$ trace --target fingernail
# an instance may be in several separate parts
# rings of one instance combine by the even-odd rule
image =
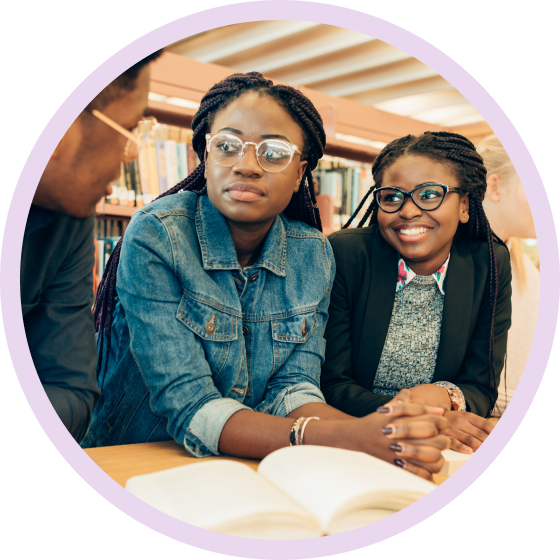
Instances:
[[[469,454],[472,454],[473,453],[473,449],[469,447],[465,446],[464,449],[465,452]]]
[[[400,445],[396,444],[390,444],[389,447],[389,449],[396,452],[400,452],[402,451],[402,447]]]
[[[382,432],[384,435],[388,435],[392,434],[396,431],[394,426],[387,426],[383,428],[382,427]]]
[[[395,465],[401,468],[405,468],[405,464],[402,460],[398,459],[394,459],[394,461],[393,461]]]
[[[446,412],[452,410],[448,407],[443,407],[443,410],[446,411]]]
[[[388,413],[392,412],[392,407],[379,407],[376,411],[376,412],[381,413]]]
[[[400,399],[397,399],[396,402],[399,403],[403,403],[404,401]]]

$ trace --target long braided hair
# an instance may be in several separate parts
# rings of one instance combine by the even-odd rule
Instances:
[[[189,191],[201,195],[206,195],[205,163],[204,158],[206,146],[205,134],[209,133],[216,114],[246,92],[255,91],[261,95],[268,95],[278,102],[302,129],[304,144],[301,159],[308,162],[298,191],[293,195],[284,213],[286,217],[301,221],[321,231],[322,226],[313,187],[313,170],[322,156],[326,140],[322,118],[310,100],[294,88],[282,84],[273,85],[272,81],[264,78],[259,72],[233,74],[213,86],[204,96],[192,122],[193,133],[192,145],[201,162],[195,170],[185,179],[161,195],[157,199],[184,191]],[[107,355],[110,350],[112,316],[115,304],[117,270],[120,258],[122,239],[117,244],[108,261],[100,284],[97,291],[94,307],[94,320],[99,343],[98,373],[103,358],[105,338],[107,338]]]
[[[350,219],[343,227],[347,228],[360,211],[376,186],[380,186],[386,169],[403,155],[420,155],[449,166],[459,181],[459,187],[467,193],[469,198],[469,222],[459,224],[456,235],[469,240],[487,241],[489,252],[489,296],[491,315],[489,350],[489,371],[490,385],[493,390],[497,390],[497,384],[494,360],[494,320],[498,290],[498,274],[494,243],[497,243],[507,248],[504,242],[493,232],[483,209],[482,203],[486,190],[486,168],[474,145],[462,135],[448,132],[426,132],[421,136],[409,135],[395,140],[386,145],[375,160],[372,169],[374,184],[369,190]],[[376,224],[379,209],[375,197],[374,197],[357,227],[363,227],[369,218],[369,225]]]

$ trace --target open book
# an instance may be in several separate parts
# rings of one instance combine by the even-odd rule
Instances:
[[[178,519],[197,526],[226,534],[251,538],[272,539],[293,539],[308,538],[337,533],[361,527],[386,517],[408,506],[434,489],[434,484],[381,460],[363,453],[318,446],[294,446],[275,451],[260,462],[257,472],[244,464],[228,460],[205,461],[154,473],[132,477],[126,484],[127,490],[152,506]]]

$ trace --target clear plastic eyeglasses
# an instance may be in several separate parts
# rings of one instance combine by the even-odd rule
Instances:
[[[453,192],[464,193],[463,189],[448,186],[444,184],[430,182],[419,185],[409,192],[397,187],[380,187],[372,192],[380,209],[387,213],[394,213],[400,210],[405,203],[407,198],[410,197],[415,205],[421,210],[430,211],[435,210],[442,204],[446,194]]]
[[[120,125],[99,111],[95,109],[90,112],[97,118],[127,138],[128,140],[125,147],[123,156],[126,161],[131,161],[137,158],[141,149],[147,147],[151,139],[154,137],[157,120],[153,117],[148,117],[139,121],[137,125],[131,132]]]
[[[291,163],[294,153],[303,154],[298,150],[297,146],[278,139],[267,139],[258,143],[252,142],[244,142],[236,136],[222,133],[214,136],[206,133],[207,150],[209,157],[217,164],[224,167],[231,167],[237,163],[244,154],[246,146],[251,145],[255,146],[257,160],[259,164],[264,171],[273,173],[283,171]]]

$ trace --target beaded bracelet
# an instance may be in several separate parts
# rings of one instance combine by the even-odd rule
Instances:
[[[290,446],[299,445],[297,435],[299,428],[301,424],[305,419],[305,417],[300,417],[296,419],[292,425],[290,432]]]
[[[309,418],[302,417],[298,417],[294,422],[291,428],[290,433],[290,446],[299,445],[303,445],[303,437],[305,428],[308,422],[313,419],[318,420],[320,419],[317,417],[307,417]]]

